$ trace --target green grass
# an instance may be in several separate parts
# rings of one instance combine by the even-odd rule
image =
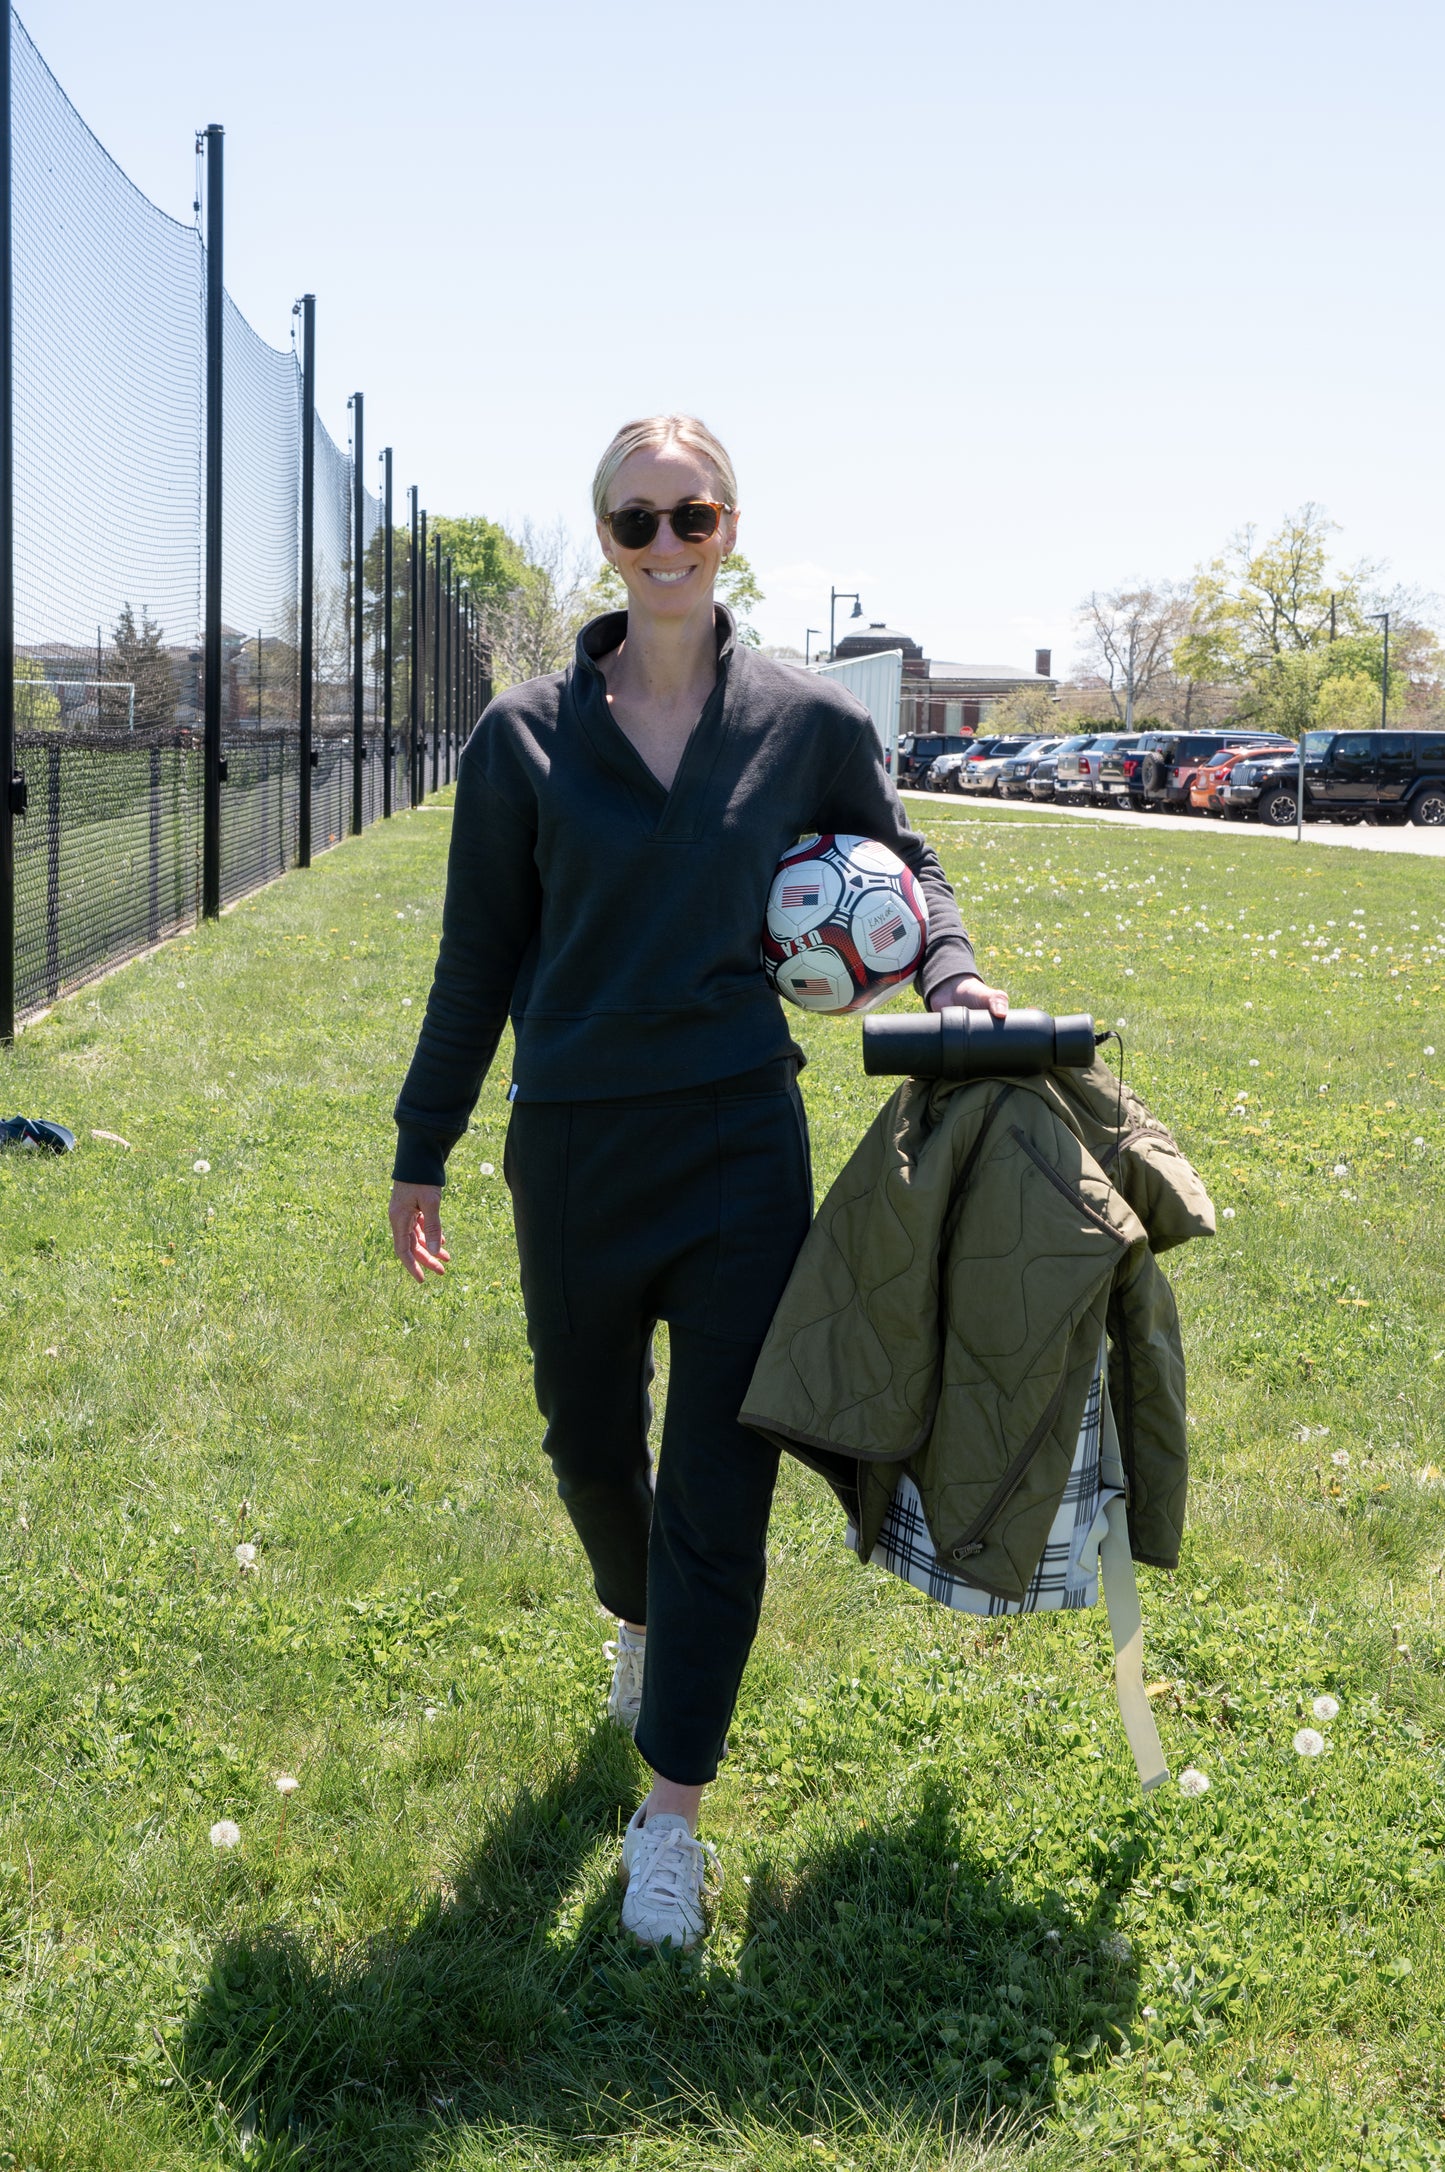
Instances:
[[[1129,2166],[1413,2172],[1445,2164],[1445,1486],[1441,1156],[1445,1148],[1445,874],[1436,863],[1234,840],[927,810],[989,970],[1020,999],[1122,1020],[1129,1073],[1231,1209],[1216,1241],[1171,1256],[1191,1364],[1195,1489],[1182,1571],[1143,1574],[1148,1668],[1170,1763],[1209,1775],[1207,1795],[1140,1798],[1113,1706],[1103,1618],[991,1623],[953,1617],[847,1556],[830,1496],[801,1471],[783,1474],[763,1630],[705,1824],[727,1871],[711,1948],[687,1964],[643,1960],[618,1938],[613,1859],[642,1777],[631,1748],[601,1723],[603,1626],[539,1454],[504,1186],[502,1064],[453,1163],[447,1283],[419,1291],[392,1265],[384,1216],[392,1102],[429,983],[448,818],[435,808],[398,819],[61,1007],[4,1059],[6,1107],[70,1122],[79,1152],[0,1161],[0,2169],[180,2172],[235,2165],[399,2172],[486,2167],[871,2172]],[[818,1175],[825,1183],[882,1097],[860,1074],[856,1028],[804,1024]],[[1341,1703],[1317,1761],[1291,1747],[1321,1692]],[[222,1817],[243,1835],[229,1853],[207,1839]],[[281,1831],[280,1772],[300,1778]]]

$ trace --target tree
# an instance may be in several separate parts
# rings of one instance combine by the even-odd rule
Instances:
[[[1308,503],[1285,520],[1276,534],[1261,544],[1251,524],[1232,537],[1224,553],[1195,575],[1189,626],[1176,646],[1176,664],[1192,677],[1250,683],[1260,679],[1282,655],[1319,649],[1340,632],[1368,634],[1363,588],[1373,575],[1370,567],[1331,573],[1328,564],[1329,539],[1335,527],[1318,505]]]
[[[1126,730],[1135,728],[1142,704],[1174,676],[1174,649],[1189,622],[1189,590],[1167,582],[1092,593],[1081,607],[1083,684],[1104,690],[1115,718]]]
[[[989,734],[999,736],[1022,734],[1038,737],[1057,733],[1060,724],[1057,701],[1044,685],[1019,687],[992,705],[987,716]]]
[[[134,688],[134,724],[142,728],[164,728],[174,723],[177,707],[177,686],[171,663],[163,644],[163,630],[143,607],[139,629],[129,600],[123,606],[101,674],[105,680],[127,683]],[[130,696],[126,693],[106,694],[102,687],[97,711],[103,725],[125,725],[130,719]]]
[[[33,659],[17,656],[14,661],[14,724],[16,731],[41,731],[55,727],[61,720],[60,702],[41,665]]]
[[[526,554],[520,543],[499,524],[481,515],[459,517],[436,515],[428,521],[428,549],[439,539],[443,556],[452,559],[454,574],[465,582],[477,604],[507,597],[525,576]]]
[[[506,539],[517,554],[512,583],[482,597],[479,614],[482,632],[491,649],[493,683],[496,689],[562,669],[571,659],[580,627],[598,610],[596,577],[590,569],[590,555],[579,550],[561,520],[544,532],[525,521],[518,535]]]
[[[760,637],[749,621],[748,611],[766,600],[750,563],[743,553],[734,550],[722,561],[715,589],[716,599],[732,611],[738,623],[738,639],[750,647],[760,647]],[[626,607],[626,590],[620,574],[610,561],[604,562],[596,577],[594,587],[598,609],[621,609]]]

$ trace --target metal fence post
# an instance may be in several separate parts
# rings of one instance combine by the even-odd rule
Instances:
[[[45,988],[47,1000],[53,1001],[58,995],[60,983],[60,890],[62,749],[57,737],[47,746],[46,859],[46,957]]]
[[[149,751],[148,836],[148,939],[153,943],[160,939],[160,876],[162,763],[160,746],[154,744]]]
[[[353,420],[353,475],[352,548],[353,566],[352,719],[353,727],[352,768],[352,835],[360,835],[363,828],[363,766],[365,759],[364,716],[364,621],[365,575],[363,539],[365,494],[362,466],[364,447],[364,396],[358,391],[352,396]]]
[[[446,783],[451,783],[453,771],[453,735],[455,719],[455,597],[452,559],[448,556],[445,562],[445,642],[446,652],[445,675],[445,713],[444,722]]]
[[[204,132],[206,159],[206,477],[203,673],[202,911],[204,918],[218,917],[221,904],[221,850],[220,827],[222,660],[221,647],[224,285],[223,277],[224,185],[224,129],[213,123]]]
[[[440,534],[434,540],[432,635],[432,668],[431,787],[434,793],[439,787],[439,776],[442,690],[442,656],[441,647],[443,602],[442,579],[442,550]]]
[[[5,3],[0,31],[0,1046],[14,1042],[16,1015],[14,817],[20,809],[21,791],[16,769],[14,719],[13,273],[11,8]]]
[[[429,636],[431,600],[427,543],[428,519],[426,508],[419,515],[418,554],[418,669],[420,686],[419,719],[418,801],[425,798],[427,789],[427,717]]]
[[[420,611],[418,541],[419,514],[417,486],[410,486],[408,659],[409,805],[414,807],[419,799],[418,782],[420,723],[418,688],[419,627]]]
[[[382,694],[383,722],[383,819],[393,815],[393,609],[394,561],[392,447],[382,451],[383,475],[383,671]]]
[[[312,751],[314,602],[315,351],[315,297],[307,293],[300,302],[303,323],[300,572],[298,847],[297,858],[299,867],[310,868],[312,847]]]

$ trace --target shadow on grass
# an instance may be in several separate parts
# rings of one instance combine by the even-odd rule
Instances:
[[[860,1826],[798,1862],[755,1860],[740,1959],[643,1955],[618,1932],[615,1888],[577,1905],[584,1860],[635,1801],[636,1764],[613,1729],[599,1728],[572,1767],[539,1792],[523,1792],[491,1829],[448,1896],[436,1898],[407,1934],[322,1965],[282,1934],[234,1942],[218,1954],[177,2053],[181,2073],[255,2129],[247,2161],[275,2172],[292,2163],[343,2172],[398,2172],[450,2162],[448,2136],[481,2129],[496,2146],[551,2143],[563,2156],[665,2121],[673,2135],[692,2125],[700,2138],[765,2123],[802,2132],[866,2126],[981,2127],[1001,2114],[1046,2112],[1058,2063],[1103,2057],[1133,2016],[1137,1988],[1124,1946],[1108,1944],[1116,1903],[1145,1847],[1116,1856],[1086,1918],[1052,1895],[1039,1906],[1011,1898],[1008,1875],[972,1860],[951,1797],[935,1787],[906,1824]]]

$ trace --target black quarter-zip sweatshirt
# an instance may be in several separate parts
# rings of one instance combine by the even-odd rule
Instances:
[[[663,788],[611,714],[599,663],[626,635],[626,613],[609,613],[583,628],[571,669],[510,688],[488,706],[460,757],[438,963],[415,1053],[396,1106],[398,1181],[442,1184],[449,1149],[465,1131],[509,1012],[515,1028],[514,1093],[526,1101],[586,1101],[682,1089],[734,1076],[794,1052],[782,1005],[765,978],[759,955],[766,901],[782,851],[810,832],[856,833],[885,843],[911,867],[927,898],[930,934],[915,985],[925,999],[939,984],[977,968],[937,854],[908,825],[866,709],[839,685],[766,658],[737,641],[730,614],[718,608],[719,676],[688,741],[671,790]]]

